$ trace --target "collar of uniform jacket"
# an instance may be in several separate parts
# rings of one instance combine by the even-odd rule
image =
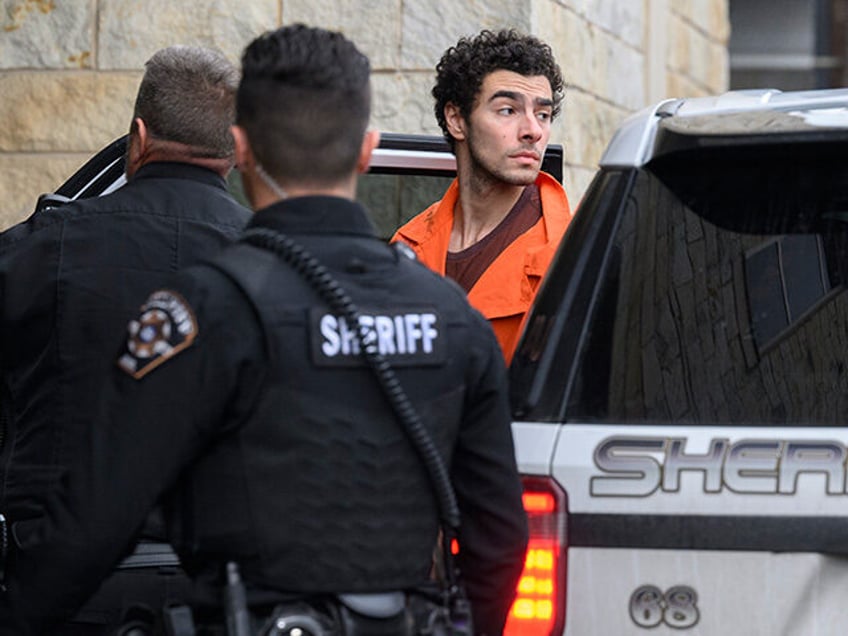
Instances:
[[[160,179],[167,178],[187,180],[193,180],[225,190],[227,186],[225,179],[215,172],[203,167],[191,164],[179,162],[151,162],[140,167],[130,181],[149,178]]]
[[[376,237],[376,231],[364,207],[355,201],[339,197],[327,196],[304,196],[284,200],[257,211],[247,227],[266,227],[287,234],[346,234],[356,236]]]

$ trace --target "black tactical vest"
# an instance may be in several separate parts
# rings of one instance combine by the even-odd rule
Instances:
[[[421,463],[368,368],[360,361],[346,328],[291,267],[269,251],[241,243],[215,264],[242,289],[263,325],[269,370],[253,415],[243,427],[223,440],[193,468],[181,501],[184,511],[180,553],[204,565],[237,555],[247,584],[294,592],[358,592],[408,588],[426,580],[439,527],[433,491]],[[447,323],[462,316],[414,297],[414,265],[377,241],[371,241],[367,281],[342,271],[334,272],[373,326],[373,335],[395,363],[401,380],[444,457],[450,457],[463,407],[463,364],[453,367],[445,350]]]

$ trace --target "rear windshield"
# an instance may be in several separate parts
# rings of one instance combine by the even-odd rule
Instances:
[[[787,146],[703,149],[664,158],[639,171],[615,230],[579,355],[579,365],[567,408],[567,418],[593,421],[708,424],[844,426],[848,412],[848,293],[848,171],[845,144]]]

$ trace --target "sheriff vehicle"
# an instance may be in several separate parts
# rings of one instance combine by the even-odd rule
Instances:
[[[536,299],[510,371],[516,450],[531,528],[531,544],[507,627],[507,636],[842,635],[848,620],[848,501],[848,163],[848,89],[792,93],[769,91],[729,93],[718,97],[665,101],[629,118],[613,137]],[[441,196],[454,173],[454,159],[440,138],[386,134],[358,191],[385,239],[403,222]],[[54,194],[43,196],[38,206],[48,208],[68,198],[100,195],[122,184],[123,139],[94,158]],[[562,180],[562,147],[551,146],[543,168]],[[128,561],[127,567],[151,566],[160,554]]]
[[[842,634],[848,621],[848,491],[846,487],[848,381],[848,90],[793,93],[770,91],[730,93],[718,97],[667,101],[628,118],[612,139],[538,295],[510,372],[515,436],[533,532],[525,573],[509,623],[510,634],[791,636]]]

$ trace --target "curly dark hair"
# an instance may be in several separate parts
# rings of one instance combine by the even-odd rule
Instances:
[[[468,120],[485,77],[494,71],[503,70],[515,72],[525,76],[545,76],[550,82],[553,98],[552,120],[560,111],[564,84],[560,69],[554,58],[550,47],[532,35],[522,34],[512,28],[496,32],[485,30],[472,38],[462,38],[444,53],[436,67],[437,78],[431,93],[435,100],[434,111],[438,123],[452,149],[455,141],[448,131],[444,111],[446,104],[455,103],[464,119]]]
[[[354,44],[340,33],[298,24],[293,24],[262,34],[247,46],[242,57],[242,75],[236,98],[236,122],[244,128],[257,159],[273,177],[286,181],[328,183],[350,174],[355,168],[370,115],[370,61]]]

